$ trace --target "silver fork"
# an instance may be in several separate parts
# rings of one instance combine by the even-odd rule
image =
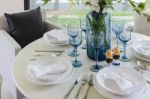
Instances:
[[[84,99],[87,99],[87,96],[89,92],[90,87],[94,86],[93,85],[93,82],[94,76],[92,73],[89,77],[88,85],[89,85],[86,91],[86,93],[84,97]]]
[[[81,84],[77,93],[74,98],[74,99],[78,99],[78,97],[82,87],[83,86],[88,82],[88,76],[86,75],[84,75],[82,79]]]

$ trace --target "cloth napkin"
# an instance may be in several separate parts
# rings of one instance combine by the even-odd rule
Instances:
[[[61,43],[64,42],[68,41],[69,39],[69,38],[68,34],[66,30],[62,30],[54,29],[52,30],[47,32],[42,36],[47,40],[51,40],[52,38]]]
[[[108,89],[109,89],[115,92],[116,93],[124,95],[128,95],[136,91],[138,89],[143,87],[138,83],[137,84],[137,80],[131,75],[123,72],[118,73],[112,72],[110,72],[109,75],[105,75],[104,78],[104,83]]]
[[[150,46],[148,46],[144,45],[146,46],[142,46],[138,48],[138,51],[142,54],[149,58],[150,58]]]
[[[55,78],[60,77],[60,74],[61,76],[63,72],[64,73],[66,69],[66,66],[60,61],[56,61],[56,62],[49,64],[45,64],[47,63],[43,64],[42,63],[37,65],[32,65],[30,69],[31,69],[33,74],[34,74],[36,78],[41,78],[47,76],[51,76],[51,78]]]

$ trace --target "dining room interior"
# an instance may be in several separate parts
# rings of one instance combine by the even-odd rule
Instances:
[[[150,99],[150,0],[0,0],[0,99]]]

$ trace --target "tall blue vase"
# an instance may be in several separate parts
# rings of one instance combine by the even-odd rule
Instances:
[[[93,36],[97,37],[101,37],[101,42],[99,51],[98,60],[100,60],[101,61],[106,59],[105,56],[105,52],[109,49],[111,48],[111,21],[110,16],[107,12],[103,13],[98,13],[94,11],[91,11],[91,12],[87,14],[86,19],[87,22],[86,23],[87,27],[86,25],[87,32],[86,30],[87,34],[87,56],[92,59],[95,60],[95,50],[92,46],[92,41],[94,41],[90,38]]]

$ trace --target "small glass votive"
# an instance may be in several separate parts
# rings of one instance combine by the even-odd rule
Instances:
[[[113,60],[113,52],[111,50],[107,50],[105,54],[106,58],[106,63],[109,65],[107,66],[111,66],[111,64]]]
[[[120,65],[120,59],[119,61],[120,55],[120,49],[117,47],[113,49],[113,65],[117,66]]]

